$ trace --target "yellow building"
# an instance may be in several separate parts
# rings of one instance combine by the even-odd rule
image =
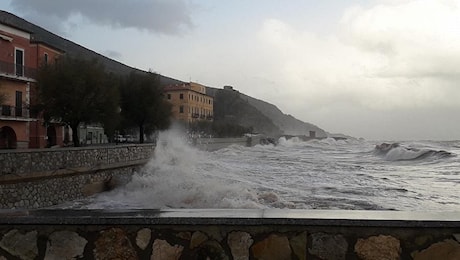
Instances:
[[[213,97],[206,94],[206,86],[191,82],[181,84],[169,85],[164,87],[164,93],[166,98],[172,105],[172,115],[173,119],[189,123],[193,123],[202,120],[206,120],[213,121]]]

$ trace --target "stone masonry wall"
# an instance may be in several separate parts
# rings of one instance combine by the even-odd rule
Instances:
[[[414,260],[434,259],[451,260],[460,259],[460,245],[452,235],[456,230],[435,228],[426,229],[355,227],[264,226],[233,226],[217,225],[199,226],[195,225],[181,226],[130,225],[82,226],[49,226],[5,225],[0,227],[0,259],[162,259],[209,259],[238,260],[255,259],[284,260],[295,259],[299,260],[312,259],[342,260],[349,259],[379,260],[416,259]]]
[[[84,167],[91,167],[103,165],[108,165],[116,163],[121,163],[151,158],[150,157],[154,148],[153,144],[138,144],[134,145],[125,145],[93,147],[66,148],[50,149],[18,150],[0,150],[0,176],[19,174],[26,174],[40,172],[53,171],[61,169]]]
[[[0,208],[6,209],[19,208],[35,208],[46,207],[82,198],[95,193],[112,188],[111,186],[127,182],[135,171],[144,165],[153,154],[154,145],[128,145],[96,147],[87,148],[49,149],[18,151],[0,151]]]
[[[99,184],[103,185],[113,178],[117,178],[117,182],[127,182],[138,167],[123,167],[115,169],[108,169],[97,172],[88,172],[76,175],[64,177],[48,178],[41,180],[4,184],[0,184],[0,208],[6,209],[23,208],[37,208],[46,207],[71,201],[86,197],[85,190],[85,186],[93,184]],[[98,190],[103,191],[103,187]]]

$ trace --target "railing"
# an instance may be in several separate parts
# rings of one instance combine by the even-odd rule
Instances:
[[[20,77],[31,78],[35,78],[37,70],[34,68],[27,67],[20,64],[16,64],[8,62],[2,61],[0,61],[0,74]]]
[[[198,118],[202,119],[211,120],[213,119],[213,116],[209,115],[207,116],[203,114],[196,113],[192,113],[192,118]]]
[[[16,107],[8,105],[1,105],[0,108],[0,117],[22,118],[29,118],[30,115],[29,110],[28,108],[24,107]]]

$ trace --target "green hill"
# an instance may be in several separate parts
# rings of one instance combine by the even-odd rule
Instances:
[[[317,137],[326,137],[327,135],[325,131],[315,125],[301,121],[290,115],[285,114],[274,105],[254,98],[241,93],[231,88],[219,89],[207,87],[207,93],[214,97],[214,120],[237,124],[246,127],[252,127],[255,132],[261,133],[269,136],[290,135],[309,135],[309,131],[315,131]]]

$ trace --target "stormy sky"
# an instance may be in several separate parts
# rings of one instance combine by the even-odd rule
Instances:
[[[273,103],[284,112],[302,120],[315,124],[332,133],[341,133],[373,140],[460,140],[460,0],[327,0],[323,1],[309,0],[244,0],[226,1],[204,0],[78,0],[2,0],[0,9],[11,12],[90,49],[134,67],[157,72],[167,76],[219,88],[230,85],[248,95]]]

